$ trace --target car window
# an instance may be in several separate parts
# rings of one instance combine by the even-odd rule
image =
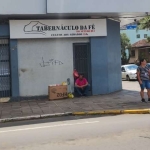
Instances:
[[[137,70],[138,66],[134,65],[130,65],[132,66],[128,66],[127,65],[126,70]]]
[[[147,63],[148,67],[150,67],[150,63]]]
[[[123,67],[122,66],[121,71],[125,71],[125,68]]]

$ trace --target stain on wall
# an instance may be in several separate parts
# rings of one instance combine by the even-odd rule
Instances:
[[[22,73],[23,71],[23,73],[27,71],[27,69],[20,69]]]

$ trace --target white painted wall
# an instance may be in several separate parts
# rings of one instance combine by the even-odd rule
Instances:
[[[150,12],[150,0],[112,0],[47,0],[47,9],[48,13],[104,13],[109,12],[107,13],[122,12]]]
[[[73,86],[73,43],[87,42],[90,40],[87,38],[67,38],[63,39],[38,39],[30,40],[32,39],[24,40],[18,40],[18,58],[19,74],[19,78],[20,96],[29,96],[44,95],[48,95],[48,85],[53,84],[59,84],[66,80],[68,78],[72,79],[71,80]],[[41,67],[40,63],[42,63],[42,56],[46,62],[47,61],[51,59],[59,60],[64,64],[60,65],[59,64],[55,65],[50,64],[50,65],[45,67]]]
[[[0,13],[1,15],[6,14],[46,14],[46,1],[48,0],[0,0]]]

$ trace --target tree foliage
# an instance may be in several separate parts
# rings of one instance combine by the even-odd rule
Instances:
[[[146,17],[140,20],[137,27],[137,30],[140,30],[145,29],[150,30],[150,16],[146,16]]]
[[[127,64],[129,61],[131,54],[130,56],[131,49],[131,45],[130,40],[126,34],[125,33],[121,33],[121,51],[122,59],[121,57],[122,61],[122,64]],[[127,56],[126,50],[128,50],[129,54],[129,56]]]
[[[150,36],[147,37],[147,42],[150,43]]]

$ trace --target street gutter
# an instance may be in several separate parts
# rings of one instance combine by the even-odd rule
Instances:
[[[52,118],[56,117],[69,116],[88,116],[97,115],[101,116],[108,115],[112,115],[127,114],[150,114],[150,109],[133,109],[131,110],[111,110],[95,111],[79,112],[68,112],[64,113],[48,114],[36,115],[21,117],[6,118],[0,119],[0,123],[12,122],[19,121],[32,120],[37,119]]]

